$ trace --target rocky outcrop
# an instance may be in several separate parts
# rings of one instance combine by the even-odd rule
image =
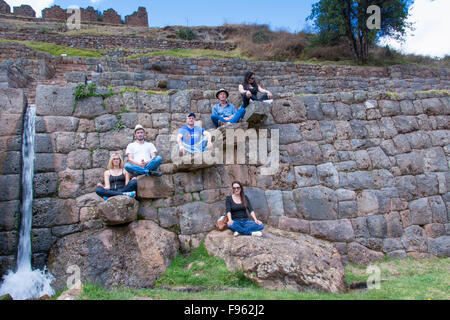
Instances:
[[[230,270],[242,269],[247,277],[254,280],[265,289],[284,289],[305,290],[312,289],[330,292],[340,292],[346,289],[343,268],[340,255],[331,243],[302,234],[275,229],[267,226],[263,231],[263,237],[242,236],[234,237],[230,230],[224,232],[214,231],[208,234],[205,240],[205,245],[209,254],[225,259],[227,266]]]
[[[118,196],[110,197],[108,200],[103,202],[98,205],[98,215],[106,225],[110,226],[128,223],[136,220],[139,207],[139,202],[132,198],[124,195],[122,196]]]
[[[152,287],[157,279],[170,264],[171,259],[178,254],[179,245],[175,234],[158,226],[154,222],[140,220],[126,226],[106,228],[99,230],[90,230],[67,236],[59,240],[50,252],[48,260],[49,271],[57,278],[51,286],[57,290],[65,287],[68,278],[71,274],[66,273],[69,266],[76,266],[80,269],[81,283],[96,282],[105,287],[120,286],[139,288]]]

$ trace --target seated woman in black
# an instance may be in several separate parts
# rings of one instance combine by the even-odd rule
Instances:
[[[256,236],[262,236],[261,230],[264,228],[264,224],[259,220],[256,217],[248,197],[244,193],[242,185],[239,181],[234,181],[232,184],[232,195],[226,197],[226,209],[228,220],[228,228],[233,231],[235,236],[240,234]],[[254,221],[249,220],[247,213],[247,211],[249,212]]]
[[[250,104],[250,100],[272,102],[273,95],[270,91],[266,90],[259,86],[255,80],[255,76],[253,72],[249,71],[245,74],[243,83],[239,85],[239,91],[242,97],[242,103],[240,107],[246,108]],[[264,94],[259,99],[257,96],[258,91],[259,92]]]
[[[107,200],[108,197],[119,195],[126,195],[131,197],[135,197],[136,193],[137,185],[136,177],[130,180],[130,176],[128,172],[124,169],[124,163],[122,157],[117,153],[113,153],[108,162],[107,170],[104,173],[104,185],[100,184],[101,183],[97,184],[96,193],[100,196]]]

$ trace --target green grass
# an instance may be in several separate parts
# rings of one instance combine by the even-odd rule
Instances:
[[[156,287],[167,286],[197,286],[213,288],[216,287],[249,287],[256,288],[257,286],[245,277],[242,272],[232,272],[228,270],[225,263],[222,259],[210,256],[203,244],[189,255],[186,257],[179,255],[173,260],[171,265],[162,276],[156,281]]]
[[[260,288],[253,282],[245,278],[242,272],[232,272],[227,269],[224,261],[209,255],[203,244],[189,255],[185,257],[181,255],[174,259],[171,265],[157,281],[154,289],[131,289],[118,287],[110,289],[106,289],[94,284],[85,284],[80,299],[85,300],[131,300],[135,299],[172,300],[381,300],[390,299],[407,300],[450,299],[449,289],[450,285],[448,272],[450,268],[450,258],[422,259],[418,260],[410,258],[406,259],[386,259],[373,264],[381,269],[381,279],[388,280],[380,283],[380,289],[362,290],[352,290],[345,293],[334,294],[314,291],[299,292],[292,290],[281,290],[277,291]],[[366,282],[369,276],[366,272],[366,266],[347,265],[345,269],[345,277],[348,284],[355,282]],[[205,289],[198,292],[177,291],[165,289],[165,287],[200,287]]]
[[[99,58],[104,57],[99,53],[93,51],[85,49],[80,49],[62,46],[50,43],[30,41],[8,40],[0,38],[0,42],[19,43],[23,44],[28,47],[36,51],[46,52],[53,56],[60,56],[61,54],[65,54],[69,57],[86,57]]]
[[[226,58],[233,59],[238,59],[249,60],[249,57],[243,54],[240,50],[224,51],[204,49],[172,49],[168,50],[157,51],[141,54],[136,54],[128,56],[127,59],[135,59],[145,57],[150,57],[163,56],[185,58],[201,58],[222,59]]]

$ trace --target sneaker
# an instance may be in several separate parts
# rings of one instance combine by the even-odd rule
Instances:
[[[131,192],[123,192],[123,196],[124,195],[134,198],[136,195],[137,194],[133,191]]]
[[[108,197],[104,196],[103,198],[105,201],[108,200]]]
[[[251,235],[257,237],[262,237],[262,232],[260,231],[254,231],[256,232],[252,232]]]
[[[268,103],[269,103],[269,104],[273,102],[273,99],[268,99],[270,100],[263,100],[263,102]]]
[[[162,176],[162,172],[160,171],[149,171],[149,175],[161,177],[159,176]]]
[[[235,230],[234,235],[235,237],[240,235],[240,233],[236,231]]]

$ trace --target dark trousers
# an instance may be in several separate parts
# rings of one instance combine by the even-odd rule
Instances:
[[[247,97],[245,93],[241,95],[242,97],[242,102],[241,107],[245,108],[249,105],[250,101],[250,100],[259,101],[269,100],[267,93],[263,94],[259,99],[257,96],[252,94],[250,98]]]
[[[117,190],[106,189],[101,187],[97,187],[95,191],[100,197],[105,197],[103,196],[110,197],[115,196],[124,194],[123,193],[123,192],[127,192],[136,191],[137,189],[137,183],[136,178],[135,180],[131,180],[125,187]]]

